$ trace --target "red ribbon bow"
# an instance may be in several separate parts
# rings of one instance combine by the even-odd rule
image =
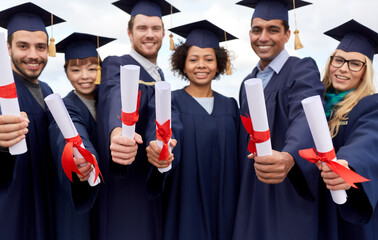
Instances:
[[[119,119],[124,123],[124,124],[128,126],[132,126],[138,122],[139,116],[139,110],[140,102],[141,92],[139,89],[137,101],[137,106],[136,111],[130,113],[126,113],[122,111],[122,118]]]
[[[269,128],[267,131],[254,131],[251,119],[247,113],[247,117],[240,115],[244,127],[249,134],[250,136],[250,140],[248,146],[248,151],[252,152],[250,153],[256,154],[257,149],[256,148],[256,143],[261,143],[265,142],[270,139],[270,132]]]
[[[0,98],[10,99],[17,98],[17,92],[16,87],[14,82],[8,85],[0,86]]]
[[[334,149],[328,152],[323,153],[319,152],[317,152],[314,148],[311,148],[307,149],[299,150],[299,155],[303,158],[307,160],[312,163],[317,163],[315,162],[321,161],[325,163],[329,168],[341,177],[344,181],[350,185],[355,188],[357,188],[357,186],[353,183],[365,182],[370,180],[363,177],[349,169],[343,166],[335,161],[332,161],[336,156]]]
[[[74,137],[66,139],[66,144],[63,151],[62,158],[62,163],[63,169],[66,175],[71,181],[72,183],[72,176],[71,172],[74,172],[78,174],[83,175],[82,174],[78,169],[74,161],[73,154],[73,147],[77,148],[77,149],[87,162],[91,164],[95,167],[95,177],[94,182],[96,182],[98,175],[102,176],[95,158],[89,151],[82,147],[81,148],[82,141],[81,137],[78,135]]]
[[[168,120],[164,123],[161,125],[155,120],[157,127],[156,134],[156,138],[159,140],[163,142],[163,147],[160,153],[159,157],[159,161],[163,160],[167,160],[167,166],[169,166],[169,157],[170,153],[169,150],[168,143],[172,135],[172,131],[170,127],[170,120]]]

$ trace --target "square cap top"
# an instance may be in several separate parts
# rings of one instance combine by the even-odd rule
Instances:
[[[96,48],[100,47],[116,39],[110,38],[99,36],[88,34],[75,32],[70,35],[61,41],[56,45],[57,52],[65,53],[65,61],[72,59],[83,59],[89,57],[97,57],[98,55]]]
[[[172,10],[172,14],[180,11],[174,7],[169,3],[164,0],[121,0],[116,2],[112,3],[114,5],[133,16],[140,14],[148,16],[156,16],[161,18],[163,16],[171,14],[171,10]]]
[[[265,20],[272,20],[277,19],[284,20],[288,22],[288,11],[292,9],[297,8],[311,4],[311,3],[305,1],[299,0],[295,0],[295,7],[292,0],[243,0],[235,4],[241,5],[255,9],[254,14],[253,12],[252,18],[261,18]]]
[[[46,27],[51,25],[53,19],[53,24],[64,22],[64,20],[54,15],[52,20],[51,13],[36,5],[30,2],[9,8],[0,12],[0,26],[8,30],[8,36],[15,32],[20,30],[33,31],[44,31],[47,35]]]
[[[206,20],[196,22],[169,29],[170,31],[179,35],[186,38],[186,44],[194,46],[197,46],[201,48],[219,48],[219,43],[228,40],[238,39],[236,37],[228,33],[210,22]]]
[[[378,33],[371,29],[367,27],[352,19],[347,22],[324,33],[324,34],[329,36],[341,42],[336,48],[348,52],[358,52],[366,56],[373,61],[374,54],[378,53]]]

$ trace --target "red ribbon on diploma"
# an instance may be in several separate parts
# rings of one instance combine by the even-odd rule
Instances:
[[[270,132],[269,128],[267,131],[254,131],[251,119],[247,113],[247,117],[240,115],[244,127],[249,134],[250,136],[250,140],[248,146],[248,151],[249,151],[254,154],[257,154],[256,143],[261,143],[265,142],[270,139]]]
[[[329,168],[337,174],[347,183],[351,186],[355,188],[357,188],[357,186],[353,183],[356,183],[370,181],[369,179],[363,177],[349,169],[343,166],[335,161],[331,161],[336,157],[335,151],[333,148],[331,151],[323,153],[319,152],[317,152],[314,148],[311,148],[307,149],[299,150],[299,155],[303,158],[307,160],[312,163],[317,163],[315,162],[321,161],[325,163]]]
[[[0,98],[10,99],[17,98],[17,92],[16,87],[14,82],[8,85],[0,86]]]
[[[63,169],[66,175],[71,181],[72,183],[72,172],[82,175],[80,171],[78,169],[74,161],[73,156],[73,147],[77,148],[77,149],[87,162],[91,164],[95,167],[95,177],[94,182],[96,182],[99,173],[102,179],[102,175],[100,171],[96,160],[94,156],[87,150],[81,147],[82,141],[81,137],[78,135],[74,137],[66,139],[66,144],[63,151],[62,158],[62,163]]]
[[[155,120],[157,127],[156,134],[156,138],[159,140],[163,142],[163,147],[160,153],[159,157],[159,161],[163,160],[167,160],[167,166],[169,166],[169,157],[170,153],[169,150],[168,143],[172,135],[172,131],[170,127],[170,120],[168,120],[164,123],[161,125]]]
[[[130,113],[126,113],[122,111],[122,118],[119,119],[124,123],[124,124],[128,126],[132,126],[138,122],[139,116],[139,109],[140,103],[141,91],[139,91],[138,94],[137,102],[137,106],[136,111]]]

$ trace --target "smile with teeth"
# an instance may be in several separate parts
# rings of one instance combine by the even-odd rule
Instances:
[[[35,69],[39,67],[39,63],[26,63],[29,68],[31,69]]]
[[[261,50],[266,50],[271,48],[271,46],[259,46],[257,47]]]
[[[92,86],[92,83],[79,83],[80,86],[84,88],[87,88]]]
[[[151,47],[156,43],[153,42],[148,42],[143,44],[147,45],[145,46]]]
[[[349,78],[339,75],[336,75],[336,78],[343,80],[348,80]]]

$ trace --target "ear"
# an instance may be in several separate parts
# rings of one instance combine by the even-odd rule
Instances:
[[[11,56],[11,47],[9,43],[10,42],[7,42],[8,52],[9,56]]]
[[[290,38],[291,32],[289,29],[285,34],[285,43],[287,43],[288,42]]]

